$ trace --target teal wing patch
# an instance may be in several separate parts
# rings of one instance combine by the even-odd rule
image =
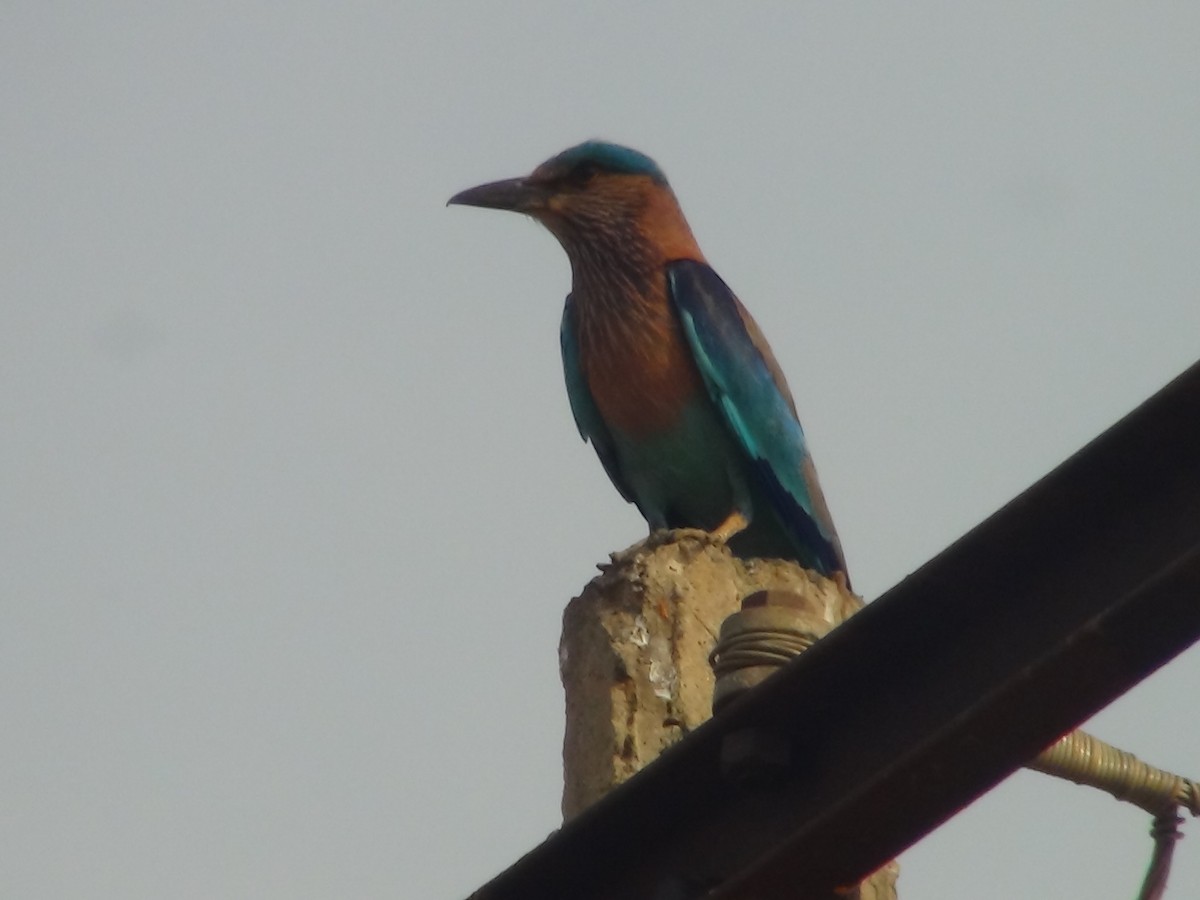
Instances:
[[[846,570],[840,545],[815,475],[802,428],[789,393],[768,346],[732,292],[709,266],[693,260],[678,260],[668,266],[669,286],[687,341],[710,397],[744,453],[748,470],[767,498],[782,525],[808,564],[826,574]]]

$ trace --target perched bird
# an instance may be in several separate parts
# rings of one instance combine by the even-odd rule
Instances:
[[[754,320],[704,258],[664,174],[652,159],[630,148],[590,140],[552,157],[525,177],[484,184],[455,194],[448,203],[521,212],[541,222],[559,241],[569,258],[573,277],[561,324],[561,348],[571,409],[582,438],[591,441],[612,482],[626,500],[635,503],[651,528],[699,528],[726,542],[738,556],[788,558],[829,577],[847,578],[842,549],[820,488],[790,391],[772,352]]]

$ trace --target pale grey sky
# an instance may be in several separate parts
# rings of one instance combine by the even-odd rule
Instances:
[[[0,30],[0,413],[0,896],[16,898],[463,898],[559,824],[561,706],[555,659],[561,609],[606,555],[644,534],[571,423],[558,360],[557,327],[569,271],[552,238],[518,217],[442,206],[457,189],[519,173],[584,137],[617,139],[653,155],[669,174],[708,257],[760,320],[791,380],[855,581],[873,598],[1105,428],[1200,356],[1200,8],[1193,3],[631,4],[336,4],[9,2]],[[901,897],[1133,896],[1149,855],[1148,816],[1037,775],[1018,775],[903,857]],[[1192,650],[1098,717],[1092,730],[1160,765],[1200,775],[1200,727],[1193,710],[1200,654]],[[1188,827],[1169,897],[1186,898],[1200,878],[1200,828]]]

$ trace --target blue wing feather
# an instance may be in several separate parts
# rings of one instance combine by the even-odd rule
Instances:
[[[720,277],[706,264],[691,260],[678,260],[668,266],[670,292],[690,348],[709,395],[743,451],[753,479],[803,562],[827,575],[846,570],[841,548],[815,473],[795,407],[779,367],[755,323]]]
[[[592,443],[603,466],[610,479],[626,501],[635,502],[630,486],[620,470],[611,435],[596,405],[579,362],[579,352],[573,299],[568,295],[564,308],[560,331],[560,339],[565,379],[571,410],[581,437]]]

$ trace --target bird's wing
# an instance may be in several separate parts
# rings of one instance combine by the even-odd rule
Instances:
[[[581,437],[586,441],[591,441],[604,468],[613,484],[628,502],[635,502],[632,492],[621,472],[616,456],[611,435],[595,403],[580,364],[573,300],[569,294],[566,301],[560,331],[560,339],[565,379],[571,410]]]
[[[669,289],[690,348],[709,395],[747,457],[756,480],[794,541],[817,561],[826,574],[846,570],[839,542],[821,491],[793,401],[781,371],[759,328],[729,288],[708,265],[694,260],[677,260],[668,265]]]

